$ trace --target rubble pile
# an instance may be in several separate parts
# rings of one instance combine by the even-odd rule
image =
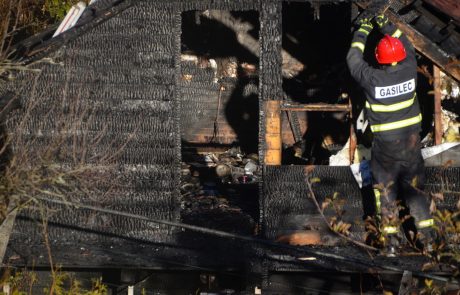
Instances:
[[[257,154],[244,155],[237,147],[219,155],[212,154],[208,154],[205,159],[210,167],[215,167],[215,172],[218,178],[220,178],[223,183],[253,183],[258,181],[260,177],[260,172]]]
[[[449,77],[442,72],[441,73],[441,78],[442,112],[443,142],[460,142],[460,88],[459,84]]]
[[[257,155],[253,154],[247,155],[242,154],[238,148],[233,148],[224,153],[220,154],[209,153],[203,156],[201,162],[182,163],[181,176],[181,214],[183,222],[226,231],[248,234],[254,233],[255,223],[254,218],[244,210],[245,205],[247,202],[246,198],[250,198],[257,202],[257,199],[247,195],[245,189],[240,189],[241,186],[256,184],[260,176],[260,172]]]

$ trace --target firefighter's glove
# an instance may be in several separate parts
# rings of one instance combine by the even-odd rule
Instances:
[[[385,26],[388,22],[389,21],[387,17],[384,15],[377,15],[374,19],[375,22],[378,27],[381,28]]]
[[[367,36],[373,29],[373,24],[371,23],[371,19],[367,18],[363,18],[361,19],[360,19],[358,23],[359,23],[359,27],[358,31],[365,33]]]

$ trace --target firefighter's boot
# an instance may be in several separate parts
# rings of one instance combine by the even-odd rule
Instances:
[[[384,239],[384,246],[382,250],[381,254],[388,257],[396,257],[398,254],[400,250],[401,242],[400,244],[401,238],[401,237],[399,233],[394,233],[392,234],[387,234]]]
[[[428,255],[433,252],[433,243],[435,240],[435,233],[434,229],[430,227],[430,228],[419,229],[415,243],[416,248],[422,253]]]

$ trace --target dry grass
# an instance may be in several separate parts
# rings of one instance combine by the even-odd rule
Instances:
[[[68,96],[66,86],[61,100],[50,102],[47,96],[42,97],[38,95],[36,90],[41,71],[30,73],[35,80],[30,96],[22,104],[22,108],[9,114],[8,122],[9,130],[3,130],[1,137],[3,143],[0,147],[0,159],[3,159],[0,181],[0,225],[7,215],[17,210],[27,210],[41,217],[44,240],[47,247],[52,276],[49,294],[60,294],[62,277],[54,265],[48,235],[48,226],[47,221],[51,214],[56,214],[55,209],[50,209],[44,199],[56,199],[70,201],[76,203],[90,200],[104,203],[118,183],[115,166],[119,157],[128,143],[132,140],[136,132],[126,135],[122,140],[109,138],[107,125],[97,122],[103,128],[94,129],[97,119],[93,106],[80,95]]]
[[[61,1],[49,0],[0,0],[0,74],[5,78],[4,72],[22,70],[30,71],[34,85],[29,97],[23,99],[21,109],[9,114],[9,123],[1,122],[0,139],[0,225],[7,216],[25,208],[38,212],[42,220],[43,235],[47,246],[52,275],[50,285],[46,293],[51,294],[106,294],[106,287],[96,280],[92,290],[87,292],[81,289],[78,282],[54,266],[50,245],[48,241],[48,216],[54,213],[41,198],[66,200],[77,202],[90,199],[97,195],[97,201],[102,202],[109,197],[117,179],[113,168],[126,145],[131,141],[135,132],[126,136],[124,142],[112,141],[107,137],[107,128],[103,126],[99,131],[93,131],[92,127],[97,119],[93,107],[79,95],[70,98],[65,89],[61,100],[51,103],[36,93],[37,81],[42,72],[35,65],[23,66],[16,65],[8,59],[13,44],[44,29],[64,16],[65,11],[78,0]],[[2,283],[7,283],[17,290],[22,289],[23,294],[30,294],[35,280],[26,272],[7,277]],[[69,290],[64,289],[64,283],[70,286]],[[5,126],[11,127],[6,131]],[[39,121],[36,114],[40,114]]]

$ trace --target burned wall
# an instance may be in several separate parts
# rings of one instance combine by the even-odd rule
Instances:
[[[238,144],[247,152],[257,152],[258,124],[258,115],[259,19],[258,11],[234,11],[212,10],[201,11],[193,10],[182,12],[182,33],[181,92],[182,109],[181,132],[183,144],[191,143],[210,144]]]
[[[351,30],[351,3],[344,3],[324,4],[300,2],[283,2],[282,11],[282,50],[283,96],[285,100],[294,103],[309,104],[316,103],[339,104],[348,104],[351,90],[350,86],[353,82],[349,75],[345,61],[350,42]],[[318,112],[298,112],[290,116],[295,117],[290,121],[296,121],[295,115],[299,117],[297,141],[302,141],[303,157],[306,163],[322,165],[328,164],[328,160],[331,155],[341,149],[348,139],[350,130],[350,124],[347,112]],[[288,164],[292,163],[288,156],[282,162]],[[290,144],[282,139],[285,145]]]
[[[72,202],[89,204],[118,211],[164,220],[178,221],[180,217],[178,204],[180,165],[179,110],[178,92],[176,88],[179,65],[180,33],[180,14],[175,7],[152,1],[138,1],[135,5],[70,42],[43,62],[33,66],[39,72],[20,72],[13,86],[19,93],[24,107],[22,112],[15,114],[7,126],[23,139],[24,146],[33,146],[34,150],[50,151],[50,146],[59,145],[50,152],[57,152],[51,164],[61,167],[84,169],[88,174],[90,183],[85,185],[86,195],[62,192],[62,198]],[[175,229],[163,226],[155,226],[133,219],[110,215],[103,216],[91,210],[77,210],[67,206],[51,207],[55,210],[48,211],[50,241],[55,245],[77,245],[81,243],[92,243],[97,246],[112,244],[117,238],[147,240],[153,242],[173,241]],[[29,219],[40,216],[36,211],[24,211],[18,219],[12,235],[12,245],[27,245],[32,248],[43,243],[40,223]],[[65,130],[66,121],[76,123]],[[15,150],[20,154],[22,146],[14,146]]]
[[[261,208],[264,214],[262,223],[264,227],[264,234],[267,238],[276,239],[284,235],[288,235],[298,231],[313,230],[320,230],[326,237],[323,243],[328,244],[327,230],[317,208],[310,196],[307,184],[307,180],[312,183],[313,192],[320,206],[326,198],[336,198],[338,202],[343,202],[343,221],[351,224],[351,233],[357,240],[361,240],[364,233],[363,219],[365,215],[363,203],[371,205],[372,201],[359,188],[348,166],[342,167],[318,166],[267,166],[265,169]],[[437,209],[442,210],[455,208],[458,198],[457,193],[460,189],[458,181],[460,169],[456,167],[451,168],[429,167],[426,171],[426,183],[425,192],[430,193],[442,194],[445,198],[441,201],[437,200]],[[327,218],[338,217],[333,210],[325,210]]]
[[[230,11],[258,10],[260,18],[261,65],[265,72],[256,80],[250,80],[255,87],[249,90],[263,99],[281,98],[280,39],[269,33],[274,30],[280,32],[280,20],[275,18],[281,10],[280,2],[234,1],[184,1],[170,2],[138,1],[126,10],[89,30],[32,67],[38,71],[20,72],[9,87],[18,92],[24,105],[32,104],[32,112],[18,112],[13,115],[7,126],[12,130],[17,127],[23,142],[35,150],[44,149],[59,142],[57,166],[72,167],[76,159],[91,171],[94,181],[85,195],[69,193],[70,201],[83,203],[151,218],[179,221],[179,207],[178,203],[180,167],[180,121],[184,110],[189,106],[181,103],[180,94],[185,87],[183,76],[188,66],[181,67],[181,15],[182,11],[211,9]],[[65,206],[50,206],[53,210],[48,212],[48,232],[52,249],[58,251],[56,263],[75,266],[119,265],[156,266],[164,264],[154,259],[156,254],[174,261],[183,261],[183,255],[193,256],[194,263],[221,263],[200,246],[191,254],[176,249],[173,253],[159,249],[178,243],[193,244],[172,227],[146,223],[133,218],[100,213],[86,209],[76,209]],[[21,213],[13,232],[10,246],[20,258],[20,263],[40,265],[48,265],[39,212],[27,210]],[[83,123],[71,132],[63,130],[60,125],[68,120]],[[145,253],[147,245],[159,245],[155,253],[131,259],[137,253]],[[73,154],[74,148],[89,142],[91,146]],[[258,99],[255,107],[259,106],[259,113],[263,113]],[[251,140],[257,141],[257,133]],[[229,91],[234,89],[230,82]]]

